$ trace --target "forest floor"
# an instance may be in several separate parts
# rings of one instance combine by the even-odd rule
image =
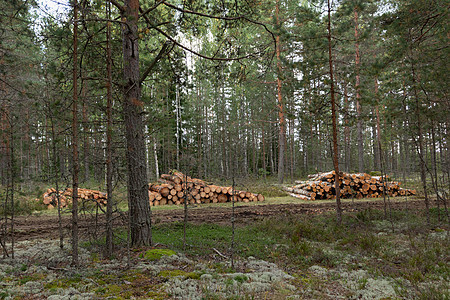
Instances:
[[[153,239],[157,244],[152,248],[126,249],[126,235],[121,218],[117,218],[116,245],[116,258],[108,260],[102,258],[104,219],[93,214],[81,214],[80,225],[82,240],[80,251],[81,268],[71,268],[71,248],[69,243],[70,215],[64,214],[62,220],[65,244],[63,249],[58,248],[58,219],[55,214],[39,213],[15,218],[15,259],[8,258],[0,259],[0,299],[244,299],[450,299],[450,270],[449,227],[444,218],[444,210],[431,209],[431,226],[426,225],[423,199],[390,199],[386,219],[383,199],[343,201],[344,217],[342,226],[335,223],[335,202],[296,202],[286,198],[274,198],[256,205],[240,204],[235,207],[235,234],[233,243],[231,221],[232,211],[229,205],[201,205],[189,208],[186,232],[183,224],[184,212],[182,207],[169,207],[153,210]]]
[[[295,199],[295,203],[286,203],[285,199],[280,197],[281,201],[272,199],[268,202],[260,202],[255,205],[251,205],[240,203],[235,208],[235,224],[240,226],[252,223],[256,220],[277,216],[302,214],[315,215],[336,211],[336,205],[334,201],[328,200],[309,202]],[[28,240],[36,238],[56,238],[59,236],[58,225],[58,217],[55,213],[49,214],[39,212],[26,216],[17,216],[15,219],[15,238],[18,240]],[[188,222],[195,224],[212,223],[220,225],[231,225],[231,221],[232,211],[228,202],[226,205],[197,205],[188,207]],[[152,216],[154,224],[177,222],[182,222],[184,218],[184,211],[182,206],[165,206],[158,209],[153,208]],[[352,201],[348,200],[342,202],[342,208],[344,212],[353,212],[364,211],[368,209],[375,209],[384,210],[384,200],[380,198],[375,200],[367,200],[363,201],[359,200]],[[391,199],[387,204],[394,210],[416,210],[425,208],[425,204],[423,200],[412,199],[406,200],[402,197]],[[90,231],[95,223],[95,216],[93,212],[86,214],[80,214],[80,221],[79,226],[81,231]],[[71,215],[66,213],[62,215],[62,222],[65,233],[70,230]],[[101,213],[98,218],[98,227],[104,226],[104,217]],[[280,202],[283,204],[275,204]]]

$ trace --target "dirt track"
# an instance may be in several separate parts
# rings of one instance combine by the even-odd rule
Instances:
[[[265,217],[274,216],[310,214],[319,214],[335,210],[335,203],[312,203],[288,204],[277,204],[250,206],[239,206],[235,208],[235,216],[236,224],[243,225]],[[15,218],[15,240],[26,240],[38,238],[54,238],[58,237],[58,220],[56,215],[44,215],[40,216],[20,216]],[[197,207],[189,210],[188,220],[192,223],[205,223],[230,224],[231,216],[232,212],[231,208],[219,207]],[[184,216],[184,212],[181,206],[178,210],[154,210],[152,219],[154,223],[162,223],[182,221]],[[355,211],[364,210],[368,208],[378,209],[382,210],[384,206],[383,200],[379,200],[374,201],[362,202],[357,202],[353,203],[349,202],[342,203],[342,207],[344,211]],[[419,200],[404,202],[396,202],[391,200],[390,204],[392,209],[418,209],[425,208],[424,201]],[[96,225],[94,216],[81,216],[79,222],[80,231],[85,234],[95,231]],[[69,236],[71,215],[64,215],[62,222],[65,236]],[[102,216],[96,223],[99,229],[104,227],[104,220]],[[117,225],[124,224],[123,221],[117,220]]]

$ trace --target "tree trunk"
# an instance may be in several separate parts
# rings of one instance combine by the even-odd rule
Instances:
[[[289,142],[290,156],[290,174],[291,184],[294,183],[294,169],[295,161],[294,156],[295,158],[294,147],[294,134],[293,130],[294,126],[294,122],[293,118],[290,118],[289,121],[289,136],[290,144]],[[292,110],[293,112],[293,108],[291,108]]]
[[[84,181],[87,182],[89,181],[89,147],[88,126],[88,116],[87,105],[86,86],[86,82],[84,79],[82,82],[82,111],[83,129],[84,139],[83,143],[84,149],[83,148],[84,153],[83,157],[84,169]]]
[[[106,178],[107,196],[106,219],[106,244],[105,255],[107,258],[111,258],[113,253],[113,237],[112,214],[113,208],[112,185],[112,177],[113,173],[112,164],[112,74],[111,67],[112,63],[110,42],[111,38],[111,22],[107,22],[106,41],[106,53],[107,57],[106,61],[107,71],[107,81],[106,85],[107,89],[107,115],[106,144]],[[111,13],[110,2],[106,2],[107,18],[111,19]]]
[[[362,110],[360,100],[361,96],[360,95],[360,76],[359,72],[360,68],[360,61],[359,42],[358,19],[358,11],[356,6],[354,9],[355,34],[355,60],[356,84],[355,83],[356,96],[357,123],[358,148],[358,166],[359,172],[365,172],[364,161],[364,147],[363,132],[363,128],[361,116],[361,112]]]
[[[265,124],[263,123],[261,123],[261,134],[262,152],[262,160],[263,176],[265,180],[266,178],[266,173],[267,169],[266,160],[266,141],[265,128]],[[263,117],[264,115],[264,101],[262,96],[261,98],[261,110]]]
[[[279,142],[278,165],[278,183],[283,183],[284,177],[284,165],[285,167],[284,158],[286,146],[286,123],[284,113],[284,106],[282,98],[282,84],[280,76],[281,76],[282,72],[280,57],[281,51],[280,38],[279,33],[276,37],[276,46],[277,68],[277,91],[278,105],[279,113],[278,111],[279,119]],[[277,0],[276,5],[276,22],[279,27],[279,0]]]
[[[123,106],[126,143],[126,151],[128,175],[128,198],[130,222],[131,242],[132,246],[147,246],[152,244],[151,221],[151,213],[148,196],[148,184],[145,160],[144,125],[142,117],[143,107],[143,103],[140,99],[138,36],[138,26],[137,26],[139,7],[139,0],[126,0],[123,15],[125,22],[122,26],[123,42],[124,93]]]
[[[336,116],[335,97],[333,71],[332,44],[331,37],[331,11],[330,0],[327,1],[328,7],[328,45],[329,63],[330,85],[331,103],[332,115],[333,137],[333,161],[335,172],[335,182],[336,202],[337,221],[340,225],[342,221],[342,213],[340,201],[340,187],[338,155],[337,131]]]
[[[350,159],[351,155],[350,150],[350,137],[349,116],[349,105],[347,89],[347,84],[345,84],[344,89],[344,107],[345,111],[344,128],[344,143],[345,167],[345,171],[348,172],[350,171]]]
[[[375,95],[377,102],[377,104],[375,108],[375,113],[376,121],[375,130],[376,146],[374,147],[375,153],[375,166],[376,170],[381,170],[381,152],[382,150],[380,144],[381,146],[380,123],[379,107],[378,86],[378,81],[376,77],[374,82],[375,86]]]
[[[157,149],[157,142],[155,137],[153,134],[153,150],[155,166],[155,179],[158,179],[160,175],[159,174],[159,165]]]
[[[411,49],[411,63],[412,79],[414,95],[416,104],[415,111],[417,120],[418,140],[417,150],[418,150],[420,169],[420,175],[424,192],[426,211],[427,224],[430,225],[430,220],[429,203],[427,187],[426,178],[426,170],[424,153],[423,144],[422,130],[421,117],[420,107],[421,107],[416,84],[417,84],[416,79],[415,69],[413,59],[413,54]]]
[[[181,112],[179,94],[178,88],[179,89],[178,85],[176,83],[175,87],[176,89],[175,93],[176,117],[176,166],[177,170],[180,170],[180,145],[181,137],[180,135],[181,131],[180,126],[181,128]]]
[[[78,104],[78,94],[77,79],[78,75],[77,64],[77,56],[78,30],[78,4],[76,0],[74,0],[73,5],[74,16],[73,39],[73,92],[72,121],[72,190],[72,238],[72,265],[77,266],[79,265],[78,256],[78,176],[79,172],[78,153],[78,116],[77,118],[78,110],[77,106]]]

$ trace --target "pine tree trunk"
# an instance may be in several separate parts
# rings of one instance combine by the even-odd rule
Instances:
[[[77,109],[78,101],[78,93],[77,80],[78,76],[77,63],[78,63],[77,56],[78,30],[78,4],[76,0],[74,0],[73,5],[74,17],[73,40],[73,87],[72,128],[72,193],[73,191],[72,198],[72,265],[77,266],[79,265],[78,256],[78,177],[79,173],[78,150],[78,107]]]
[[[112,63],[110,42],[111,38],[111,22],[107,22],[106,41],[106,53],[107,57],[106,61],[107,71],[107,81],[106,85],[107,89],[107,115],[106,144],[106,178],[107,196],[106,219],[106,251],[105,255],[107,258],[111,258],[113,253],[113,237],[112,214],[113,209],[112,182],[113,173],[112,157],[112,74],[111,67]],[[111,11],[110,2],[106,2],[107,18],[111,19]]]
[[[375,86],[375,95],[377,102],[375,109],[376,124],[375,127],[375,140],[377,141],[374,148],[375,152],[375,169],[377,170],[381,170],[381,152],[382,150],[380,146],[381,142],[380,129],[380,121],[379,108],[378,85],[378,81],[376,77],[374,82]]]
[[[342,212],[340,200],[340,184],[338,154],[337,130],[336,113],[335,100],[333,64],[332,52],[331,27],[331,11],[330,0],[327,1],[328,7],[328,43],[329,65],[330,85],[331,103],[332,115],[333,137],[333,161],[335,172],[335,182],[336,202],[337,221],[340,225],[342,221]]]
[[[262,162],[263,174],[265,180],[266,178],[267,165],[266,156],[266,142],[265,125],[263,122],[261,125],[261,131],[262,155]],[[262,96],[261,98],[261,110],[263,117],[264,115],[264,101]]]
[[[88,126],[88,118],[87,105],[86,80],[82,80],[82,111],[83,129],[84,139],[83,143],[84,153],[83,157],[84,169],[84,180],[85,182],[89,181],[89,147]]]
[[[277,78],[277,89],[279,124],[279,141],[278,164],[278,183],[283,183],[284,179],[285,154],[286,146],[286,124],[284,112],[284,106],[282,98],[282,82],[280,77],[282,73],[281,63],[280,58],[281,52],[280,37],[278,34],[276,37],[276,46],[277,68],[278,73]],[[278,26],[279,24],[279,0],[277,0],[276,5],[276,20]]]
[[[419,157],[420,171],[420,175],[424,192],[426,211],[427,224],[430,224],[430,220],[429,203],[426,178],[426,170],[424,152],[422,132],[422,124],[420,108],[421,107],[419,98],[417,90],[417,84],[416,77],[415,68],[413,60],[414,59],[413,54],[411,49],[411,64],[412,78],[413,88],[416,105],[415,109],[416,119],[417,117],[418,143],[417,148]]]
[[[356,99],[357,121],[357,127],[358,149],[358,164],[359,172],[365,172],[364,161],[364,148],[363,131],[363,127],[361,115],[362,110],[360,100],[361,97],[360,92],[360,76],[359,72],[360,68],[360,59],[359,42],[358,19],[358,14],[357,7],[355,7],[354,10],[355,34],[355,58],[356,80],[355,88],[356,92]]]
[[[138,26],[137,26],[139,7],[139,0],[126,0],[123,15],[126,21],[122,26],[123,41],[124,95],[123,104],[126,144],[126,151],[128,175],[128,198],[130,219],[131,243],[134,246],[152,245],[151,220],[151,214],[148,196],[148,184],[145,160],[144,125],[142,117],[143,103],[140,99],[140,88],[138,38]]]
[[[345,111],[344,126],[344,143],[345,167],[345,171],[348,172],[350,171],[350,160],[351,156],[350,149],[350,137],[349,116],[349,105],[347,89],[347,84],[345,84],[344,89],[344,107]]]

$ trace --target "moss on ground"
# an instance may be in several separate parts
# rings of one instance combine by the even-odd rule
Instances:
[[[176,254],[176,252],[172,250],[168,249],[152,249],[145,251],[146,252],[140,254],[140,257],[145,259],[148,260],[153,261],[161,259],[164,256],[171,256]]]

